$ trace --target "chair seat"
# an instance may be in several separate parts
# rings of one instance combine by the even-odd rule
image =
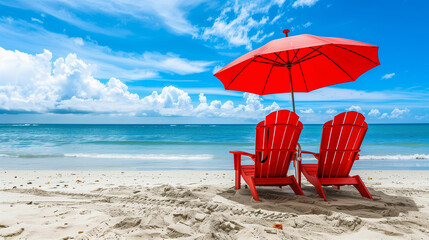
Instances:
[[[242,166],[242,171],[244,174],[245,175],[249,177],[254,177],[255,175],[255,165],[242,165],[241,168]]]
[[[303,170],[305,170],[308,174],[312,176],[317,174],[318,166],[318,164],[303,164],[301,165]]]
[[[291,185],[296,184],[296,180],[295,180],[294,176],[275,177],[263,178],[255,177],[255,165],[242,165],[241,168],[241,175],[242,173],[244,179],[253,178],[254,184],[258,186],[278,186]],[[300,194],[302,193],[302,190],[298,189],[294,189],[294,191],[297,191],[299,195]]]

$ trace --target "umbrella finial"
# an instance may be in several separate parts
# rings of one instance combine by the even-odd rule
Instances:
[[[288,37],[288,33],[291,31],[289,29],[285,29],[284,31],[283,29],[283,33],[287,36],[285,37]]]

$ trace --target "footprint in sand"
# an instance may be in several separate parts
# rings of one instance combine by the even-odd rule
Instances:
[[[6,225],[0,225],[0,237],[4,237],[5,238],[10,237],[14,237],[20,235],[24,230],[24,228],[17,226],[12,226],[10,227]]]

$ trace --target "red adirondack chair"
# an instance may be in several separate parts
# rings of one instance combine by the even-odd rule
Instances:
[[[326,201],[326,197],[323,190],[322,186],[331,185],[338,190],[343,185],[353,185],[360,193],[364,197],[372,199],[371,195],[358,175],[354,176],[349,176],[352,167],[354,162],[359,159],[360,148],[368,127],[364,116],[357,112],[351,111],[338,114],[334,119],[325,123],[323,127],[320,149],[320,153],[316,153],[305,151],[301,153],[312,154],[318,160],[318,164],[302,164],[299,168],[310,183],[314,185],[319,195]]]
[[[259,202],[259,198],[255,186],[279,186],[290,185],[295,194],[300,195],[304,195],[294,176],[287,176],[290,163],[293,159],[297,150],[296,147],[303,126],[299,119],[298,115],[288,110],[281,110],[267,115],[266,120],[259,123],[256,128],[255,154],[238,151],[229,151],[234,154],[235,182],[235,189],[240,189],[240,184],[241,176],[248,185],[254,199]],[[254,165],[241,165],[241,155],[250,157],[255,163]]]

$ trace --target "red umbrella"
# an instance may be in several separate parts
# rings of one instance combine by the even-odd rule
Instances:
[[[283,30],[287,37],[274,40],[261,47],[242,56],[232,62],[217,72],[215,76],[221,80],[226,90],[234,90],[247,92],[262,95],[290,92],[292,93],[293,110],[295,113],[294,92],[307,92],[324,87],[340,83],[354,81],[361,75],[370,69],[379,65],[378,52],[378,47],[373,45],[346,39],[327,37],[320,37],[306,34],[288,37],[289,30]]]

